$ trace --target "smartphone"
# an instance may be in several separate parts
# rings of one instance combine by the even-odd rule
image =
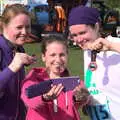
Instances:
[[[61,83],[64,87],[63,91],[65,92],[71,90],[72,90],[77,86],[80,84],[80,80],[79,76],[73,76],[69,77],[64,77],[53,79],[48,80],[41,82],[38,84],[32,85],[27,88],[26,89],[25,91],[28,98],[32,98],[38,96],[39,96],[47,92],[51,89],[51,85],[54,84],[52,85],[57,85]]]
[[[73,76],[69,77],[63,77],[54,79],[50,79],[52,80],[52,84],[55,85],[60,84],[61,83],[64,87],[63,91],[65,92],[71,90],[72,90],[77,86],[80,84],[80,80],[79,76]]]

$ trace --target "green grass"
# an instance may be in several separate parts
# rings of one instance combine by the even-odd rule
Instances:
[[[83,70],[84,66],[83,58],[83,54],[82,50],[78,49],[80,48],[70,47],[69,50],[69,55],[68,68],[69,68],[72,75],[79,75],[82,80],[83,80],[84,76],[84,68]],[[23,47],[25,47],[25,51],[31,55],[34,54],[37,56],[37,63],[30,66],[26,67],[26,72],[27,72],[34,67],[39,67],[44,65],[41,59],[41,49],[40,45],[41,47],[40,43],[33,43],[31,44],[27,44]],[[81,111],[81,120],[89,120],[88,117],[84,116]]]

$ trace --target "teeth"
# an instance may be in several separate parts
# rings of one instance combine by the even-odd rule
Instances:
[[[58,66],[55,67],[60,69],[62,67],[63,66],[58,65]]]
[[[57,66],[55,67],[60,68],[62,66]]]
[[[61,64],[55,64],[53,65],[60,66],[61,66]]]

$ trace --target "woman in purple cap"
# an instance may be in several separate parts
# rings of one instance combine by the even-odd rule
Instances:
[[[93,97],[90,104],[87,107],[87,112],[92,120],[119,120],[120,118],[120,111],[119,113],[120,103],[119,99],[120,97],[120,93],[118,92],[120,88],[120,86],[118,83],[120,76],[115,72],[115,65],[117,65],[116,68],[120,69],[118,64],[120,60],[120,56],[118,55],[112,54],[100,52],[96,58],[97,59],[96,61],[100,63],[97,68],[94,72],[88,67],[86,67],[87,72],[85,74],[86,78],[85,79],[85,84],[88,89]],[[119,53],[120,50],[116,44],[117,43],[112,44],[112,43],[108,41],[112,41],[114,39],[114,41],[118,41],[119,39],[120,38],[112,38],[114,37],[109,36],[105,38],[102,38],[100,32],[100,23],[99,25],[100,19],[99,21],[100,16],[98,11],[94,8],[86,7],[82,6],[78,6],[78,7],[72,9],[69,15],[69,26],[70,36],[73,41],[81,48],[84,49],[99,50],[111,50],[118,51]],[[90,60],[91,55],[89,51],[85,51],[85,56],[88,56],[85,60],[85,66],[86,64],[86,59],[89,58],[87,62]],[[97,52],[98,51],[95,51],[95,56]],[[99,72],[102,71],[101,73]]]

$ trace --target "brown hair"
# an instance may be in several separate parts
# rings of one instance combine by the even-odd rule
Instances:
[[[56,35],[51,35],[51,36],[43,38],[42,43],[41,50],[42,54],[45,54],[47,45],[52,44],[50,43],[57,42],[62,44],[66,47],[66,51],[68,54],[68,44],[67,40],[64,36]]]
[[[11,19],[20,14],[24,14],[30,16],[29,12],[27,10],[24,5],[20,4],[14,4],[10,5],[6,6],[6,7],[3,12],[1,17],[0,22],[4,23],[6,26],[10,21]],[[1,25],[0,30],[3,29]]]

